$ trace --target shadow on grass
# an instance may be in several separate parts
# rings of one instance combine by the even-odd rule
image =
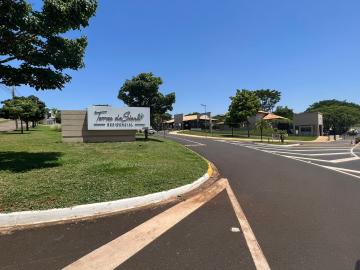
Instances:
[[[163,141],[158,139],[149,137],[146,141],[145,138],[138,138],[137,136],[136,141],[143,142],[149,141],[150,143],[150,141],[157,142],[161,142],[162,144]]]
[[[40,152],[36,153],[26,152],[13,152],[7,151],[9,152],[0,152],[0,171],[4,170],[8,170],[14,172],[26,172],[35,169],[48,168],[60,166],[59,159],[62,154],[59,152]]]

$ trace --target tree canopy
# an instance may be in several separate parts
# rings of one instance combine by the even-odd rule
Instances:
[[[247,122],[248,117],[254,116],[258,111],[261,105],[259,99],[256,94],[252,91],[244,89],[240,90],[237,90],[236,95],[232,97],[230,97],[231,101],[226,119],[227,119],[226,123],[232,122],[230,123],[236,124],[240,123]]]
[[[293,119],[294,113],[293,109],[290,108],[286,106],[277,106],[274,112],[277,115],[287,118],[291,120]]]
[[[64,69],[70,69],[77,70],[85,65],[83,61],[85,49],[87,45],[87,38],[83,36],[73,39],[64,37],[63,34],[69,31],[78,30],[88,26],[89,20],[95,13],[97,6],[96,0],[44,0],[43,5],[41,10],[33,10],[32,6],[25,0],[1,0],[0,5],[0,83],[10,86],[29,85],[37,90],[54,89],[61,89],[72,79],[69,74],[64,73]]]
[[[159,90],[160,85],[162,84],[162,80],[160,77],[156,77],[151,73],[141,73],[130,80],[126,80],[122,87],[121,87],[119,91],[118,98],[123,101],[126,105],[136,107],[150,107],[151,114],[150,119],[152,126],[158,125],[155,119],[163,119],[166,117],[165,112],[172,111],[175,100],[175,93],[173,92],[166,95],[162,94]]]
[[[309,108],[305,111],[310,112],[320,112],[323,114],[324,122],[324,129],[328,130],[332,129],[336,134],[341,134],[347,131],[354,125],[360,123],[360,105],[353,103],[345,101],[334,100],[325,100],[317,102],[309,106]]]
[[[26,122],[26,129],[29,130],[29,122],[33,122],[33,126],[37,122],[45,118],[46,114],[46,108],[45,103],[40,100],[32,95],[27,97],[14,97],[16,98],[6,100],[1,102],[3,105],[0,111],[0,116],[7,119],[20,120]],[[21,124],[21,130],[23,133],[23,128]]]
[[[256,90],[254,91],[257,96],[259,99],[261,104],[260,106],[261,110],[268,112],[271,112],[274,108],[276,104],[280,101],[281,96],[281,92],[276,90],[266,89],[259,89],[261,90]]]

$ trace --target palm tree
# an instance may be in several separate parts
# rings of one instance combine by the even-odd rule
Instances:
[[[259,128],[261,137],[261,143],[263,140],[263,130],[270,127],[270,123],[266,120],[262,119],[258,121],[257,121],[255,125],[258,130]]]

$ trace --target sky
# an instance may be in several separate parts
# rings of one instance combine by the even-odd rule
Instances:
[[[124,81],[142,72],[150,72],[161,77],[164,83],[160,88],[162,93],[176,92],[176,98],[173,113],[186,113],[203,110],[202,104],[207,104],[207,110],[215,114],[226,112],[230,102],[229,97],[234,95],[237,89],[277,89],[283,93],[279,105],[286,105],[301,113],[312,103],[324,99],[339,99],[360,103],[360,1],[356,0],[341,1],[335,0],[303,0],[299,1],[279,0],[150,0],[100,0],[96,16],[91,19],[89,27],[70,36],[86,35],[89,43],[85,55],[85,68],[78,71],[65,71],[72,76],[72,81],[62,90],[37,91],[25,86],[17,87],[17,95],[27,95],[34,94],[47,103],[47,107],[63,109],[82,109],[94,104],[108,104],[122,108],[123,103],[117,99],[118,92]],[[0,100],[11,97],[8,92],[0,87]],[[41,7],[42,0],[29,0],[36,8]]]

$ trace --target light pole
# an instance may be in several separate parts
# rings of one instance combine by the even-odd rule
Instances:
[[[207,105],[205,104],[199,104],[204,107],[205,113],[205,118],[204,119],[205,123],[204,121],[205,132],[206,134],[206,130],[207,124],[206,126],[206,121],[207,109],[206,111]]]

